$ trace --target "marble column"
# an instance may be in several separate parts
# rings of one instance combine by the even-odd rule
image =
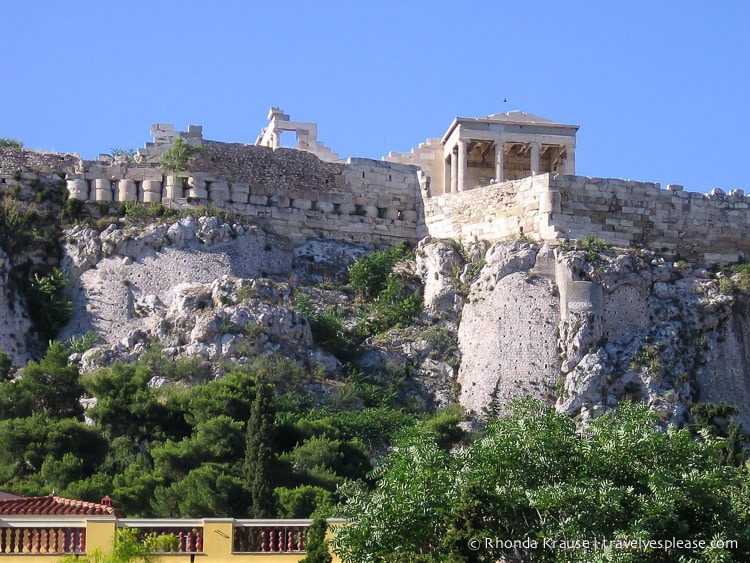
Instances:
[[[458,190],[458,175],[457,156],[455,151],[451,152],[450,185],[450,192],[455,194]]]
[[[575,145],[565,145],[565,150],[566,156],[564,161],[565,165],[563,171],[564,174],[569,175],[575,175]]]
[[[504,143],[502,139],[498,139],[495,143],[495,182],[499,183],[504,181]]]
[[[530,155],[531,161],[530,166],[532,175],[537,175],[540,171],[540,143],[537,141],[532,141],[529,143],[530,147]]]
[[[457,191],[464,191],[467,189],[466,182],[467,154],[467,142],[460,139],[457,143],[458,152],[457,157],[458,174],[457,172]]]

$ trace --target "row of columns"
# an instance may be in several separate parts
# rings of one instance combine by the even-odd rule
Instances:
[[[460,138],[456,143],[456,155],[451,151],[450,162],[450,193],[466,190],[468,141]],[[495,144],[495,177],[498,182],[504,180],[504,140],[497,140]],[[536,175],[540,173],[540,155],[541,143],[537,141],[529,141],[530,151],[530,175]],[[567,162],[563,174],[574,174],[574,148],[569,146],[565,145]]]

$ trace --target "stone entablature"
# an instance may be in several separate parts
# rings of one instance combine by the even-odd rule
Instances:
[[[256,141],[255,145],[276,149],[280,147],[281,134],[286,131],[296,134],[296,149],[312,153],[325,162],[342,162],[338,155],[334,153],[321,142],[317,140],[317,124],[312,122],[301,122],[291,121],[290,116],[286,114],[280,108],[271,107],[268,115],[269,123],[261,132]]]

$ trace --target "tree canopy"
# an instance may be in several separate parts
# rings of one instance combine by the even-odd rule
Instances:
[[[750,555],[749,481],[747,468],[722,464],[724,441],[705,432],[697,439],[686,429],[659,429],[654,416],[644,404],[627,404],[592,422],[585,432],[579,432],[571,419],[528,398],[514,404],[510,416],[489,422],[482,435],[452,456],[439,446],[434,433],[423,427],[410,431],[397,442],[397,448],[372,472],[377,485],[371,490],[361,484],[349,487],[341,511],[352,523],[338,528],[334,546],[344,561],[589,561],[746,561]],[[675,540],[692,543],[686,549],[668,548],[662,543]],[[737,540],[737,545],[710,547],[711,540]],[[623,542],[641,540],[635,547]]]

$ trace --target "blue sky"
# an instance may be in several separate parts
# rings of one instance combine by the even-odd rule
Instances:
[[[87,159],[114,148],[136,148],[148,141],[151,122],[173,123],[182,131],[190,124],[203,124],[204,138],[252,144],[265,123],[269,105],[280,106],[294,119],[319,123],[319,138],[340,155],[380,158],[392,150],[405,151],[430,137],[441,137],[455,116],[470,117],[517,109],[566,123],[579,124],[577,162],[578,174],[683,184],[688,190],[705,192],[714,187],[750,189],[745,168],[748,162],[745,133],[750,130],[750,1],[545,1],[383,1],[379,2],[273,1],[34,1],[0,0],[2,54],[0,60],[0,136],[19,138],[30,148],[80,153]]]

